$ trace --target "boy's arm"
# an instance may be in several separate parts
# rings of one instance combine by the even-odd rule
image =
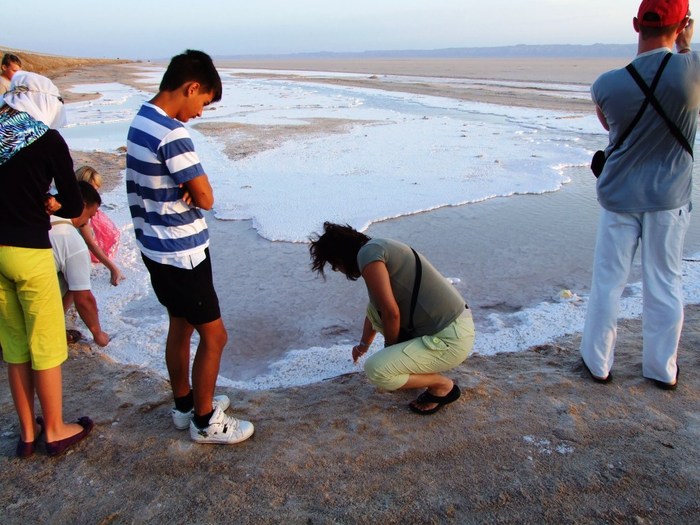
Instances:
[[[214,201],[213,191],[206,174],[202,174],[187,182],[184,185],[190,197],[192,202],[195,206],[205,210],[209,210],[213,207]]]
[[[110,338],[102,329],[100,324],[96,299],[90,290],[83,290],[79,291],[72,291],[75,306],[81,318],[92,334],[95,341],[98,345],[104,347],[109,343]]]
[[[93,230],[89,223],[77,228],[77,229],[88,247],[89,251],[110,271],[110,281],[113,286],[117,286],[124,278],[121,272],[117,266],[108,256],[97,243],[94,234]]]

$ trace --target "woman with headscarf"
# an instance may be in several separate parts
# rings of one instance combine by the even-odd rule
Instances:
[[[457,383],[441,374],[457,366],[465,360],[474,348],[474,326],[471,313],[460,293],[432,265],[425,257],[403,243],[389,239],[373,239],[351,227],[325,222],[323,235],[312,238],[310,248],[313,269],[323,275],[325,264],[344,274],[350,280],[364,279],[367,288],[369,299],[361,340],[351,351],[354,362],[367,352],[377,332],[384,334],[385,348],[374,354],[365,362],[364,369],[370,381],[385,390],[426,388],[408,407],[420,415],[433,414],[446,405],[457,400],[461,394]]]
[[[16,452],[19,457],[32,456],[40,433],[45,432],[46,446],[49,455],[57,455],[82,439],[92,430],[93,422],[87,417],[80,418],[77,423],[64,423],[62,409],[62,384],[61,365],[68,358],[64,315],[55,264],[48,233],[50,228],[49,213],[54,212],[61,217],[70,218],[80,216],[84,205],[74,176],[72,160],[66,143],[55,128],[65,123],[65,110],[58,90],[49,79],[33,73],[21,71],[16,74],[0,105],[0,221],[0,342],[8,370],[9,383],[20,424],[20,435]],[[35,392],[41,406],[43,417],[34,417],[34,402]],[[52,196],[47,193],[53,180],[58,193]]]

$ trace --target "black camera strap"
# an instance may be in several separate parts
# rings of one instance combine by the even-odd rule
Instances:
[[[644,88],[641,90],[645,93],[646,97],[637,114],[626,130],[625,130],[607,156],[606,159],[610,157],[615,150],[619,148],[639,122],[640,121],[650,102],[650,96],[653,97],[653,93],[655,90],[661,77],[662,73],[671,57],[672,53],[667,53],[662,62],[653,80],[650,88],[642,81]],[[635,75],[639,76],[634,66],[630,63],[626,68],[632,77],[636,80]]]
[[[415,258],[416,270],[410,308],[409,321],[408,330],[413,331],[413,317],[417,302],[421,279],[422,277],[422,265],[419,256],[415,250],[411,248]]]
[[[654,94],[655,85],[654,83],[650,89],[631,63],[626,68],[635,81],[646,96],[645,104],[650,103],[667,125],[671,132],[687,152],[693,157],[693,150],[687,139],[678,127],[666,114]],[[663,68],[668,61],[672,53],[668,53],[664,59]]]

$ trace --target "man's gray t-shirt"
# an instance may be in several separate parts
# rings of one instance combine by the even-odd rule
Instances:
[[[420,254],[422,274],[417,302],[413,318],[415,331],[419,335],[432,335],[442,330],[458,318],[465,311],[465,301],[454,287]],[[381,261],[386,265],[394,295],[400,310],[401,327],[406,328],[409,323],[410,308],[414,285],[416,264],[414,255],[410,247],[400,242],[388,239],[372,239],[358,251],[357,261],[361,272],[370,262]],[[370,303],[378,310],[378,305],[374,297],[369,293]]]
[[[597,183],[597,191],[600,204],[607,210],[620,213],[648,212],[675,209],[691,202],[693,159],[671,132],[662,118],[650,104],[630,135],[609,157]],[[675,54],[670,58],[654,94],[667,115],[679,128],[692,146],[695,141],[700,100],[700,55],[692,53]],[[591,88],[592,99],[603,113],[610,128],[610,142],[606,155],[633,120],[645,99],[645,95],[625,68],[606,72],[598,78]],[[670,49],[660,48],[637,56],[632,63],[649,87],[663,59]]]

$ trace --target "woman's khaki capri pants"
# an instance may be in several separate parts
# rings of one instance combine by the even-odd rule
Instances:
[[[390,391],[399,389],[407,383],[410,375],[421,374],[440,373],[451,369],[462,363],[472,353],[475,336],[474,325],[471,312],[468,308],[464,313],[448,326],[436,334],[416,338],[387,347],[371,356],[365,363],[364,368],[368,378],[372,383],[381,388]]]

